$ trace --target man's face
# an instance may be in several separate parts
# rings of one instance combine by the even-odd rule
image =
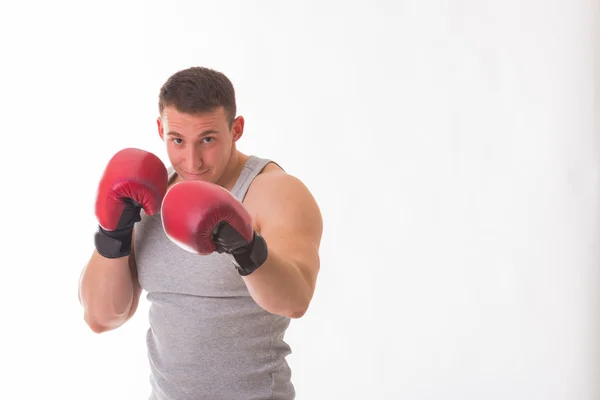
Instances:
[[[179,176],[184,180],[201,180],[216,183],[227,167],[236,142],[243,132],[243,118],[238,116],[230,128],[225,110],[221,107],[210,112],[192,115],[178,112],[174,107],[165,107],[162,116],[157,119],[158,128],[161,139],[165,142],[168,156],[173,167]]]

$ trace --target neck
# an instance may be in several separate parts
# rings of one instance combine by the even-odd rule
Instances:
[[[235,184],[249,157],[249,156],[242,153],[236,150],[235,149],[231,156],[228,164],[222,176],[216,183],[221,186],[230,191],[232,190]]]

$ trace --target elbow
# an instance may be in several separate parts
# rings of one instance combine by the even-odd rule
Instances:
[[[286,313],[286,316],[292,319],[299,319],[303,317],[306,313],[308,310],[310,303],[310,298],[306,298],[296,304],[292,307],[289,308]]]
[[[91,330],[94,333],[98,334],[106,332],[111,330],[109,328],[95,322],[88,322],[86,321],[88,326]]]
[[[290,312],[287,316],[292,319],[299,319],[304,316],[307,311],[308,308],[306,307],[307,308],[299,309]]]
[[[93,332],[98,334],[110,331],[115,329],[120,326],[125,322],[123,317],[118,315],[106,315],[102,316],[98,315],[91,315],[88,313],[84,313],[84,320],[88,326]]]
[[[270,307],[262,307],[267,311],[273,314],[279,315],[293,319],[299,319],[305,315],[308,309],[308,303],[303,303],[305,304],[300,304],[283,308],[281,307],[276,307],[274,304]]]
[[[83,313],[85,322],[94,333],[102,333],[116,329],[125,323],[129,319],[131,304],[126,307],[128,308],[122,307],[119,309],[109,302],[103,301],[99,301],[93,298],[91,299],[86,299],[83,295],[82,297]]]
[[[106,325],[101,323],[97,320],[92,318],[86,313],[85,315],[84,313],[84,320],[87,325],[91,330],[93,332],[97,334],[98,334],[109,331],[110,330]]]
[[[271,314],[287,317],[293,319],[301,319],[307,312],[313,296],[307,291],[304,293],[295,293],[290,296],[284,296],[281,294],[276,295],[271,293],[267,294],[251,291],[251,295],[259,307]]]

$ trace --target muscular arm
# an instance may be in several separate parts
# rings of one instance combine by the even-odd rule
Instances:
[[[84,320],[94,332],[99,333],[116,329],[122,325],[133,316],[137,308],[142,290],[138,282],[136,262],[132,251],[130,256],[112,259],[102,257],[98,252],[94,251],[87,265],[82,272],[79,284],[79,299],[84,311]]]
[[[305,314],[313,297],[320,265],[319,250],[322,233],[322,219],[320,211],[311,193],[296,177],[280,172],[261,175],[255,179],[248,193],[246,202],[255,212],[258,231],[265,240],[268,247],[268,259],[263,265],[251,274],[243,278],[254,300],[262,307],[269,312],[294,318],[299,318]]]

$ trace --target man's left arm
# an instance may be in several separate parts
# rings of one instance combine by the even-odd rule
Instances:
[[[266,242],[268,257],[262,265],[248,276],[242,276],[253,299],[268,312],[293,318],[299,318],[305,314],[313,297],[320,265],[319,250],[323,226],[322,218],[318,205],[307,187],[297,177],[277,172],[259,175],[254,181],[247,195],[248,202],[253,209],[256,216],[258,232]]]

